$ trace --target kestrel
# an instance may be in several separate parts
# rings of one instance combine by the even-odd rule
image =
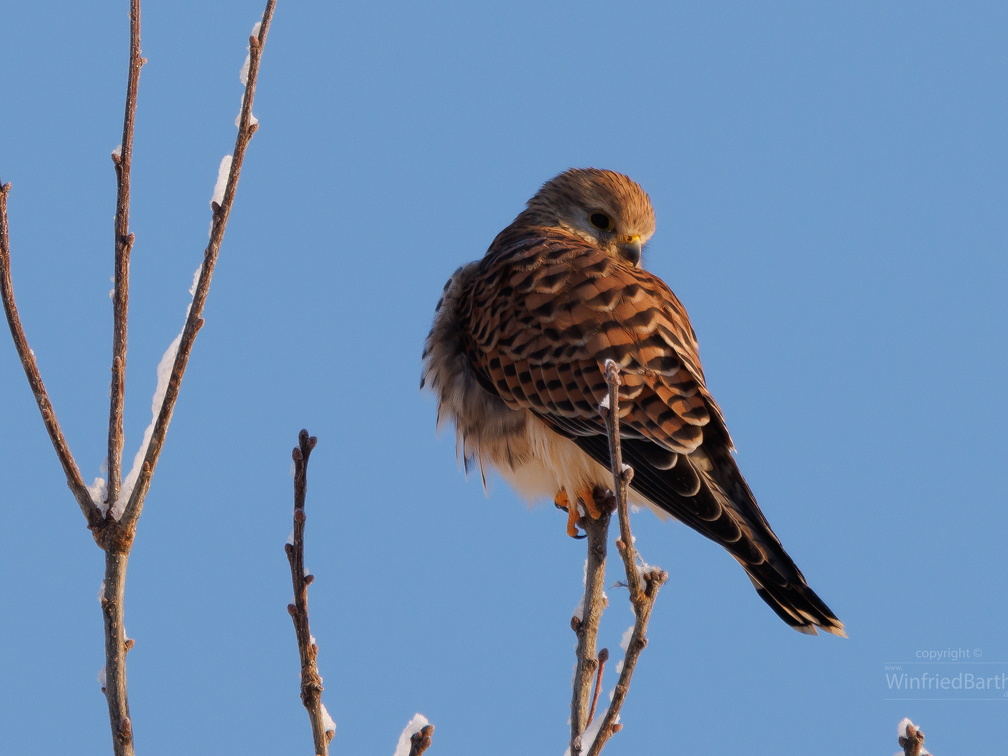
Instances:
[[[656,229],[651,200],[638,184],[623,174],[597,169],[572,169],[545,183],[514,221],[496,237],[483,258],[458,269],[445,286],[426,345],[422,384],[430,385],[438,399],[438,423],[454,422],[459,453],[467,469],[475,461],[482,470],[494,469],[529,501],[549,497],[571,510],[571,535],[579,501],[591,512],[593,490],[612,488],[607,433],[597,408],[607,392],[602,366],[610,358],[621,367],[620,422],[624,459],[634,468],[630,503],[647,506],[663,517],[672,516],[722,546],[742,565],[760,596],[789,626],[809,635],[821,630],[844,637],[843,625],[810,587],[769,526],[733,457],[733,446],[720,409],[707,389],[695,334],[683,305],[664,282],[641,267],[642,248]]]

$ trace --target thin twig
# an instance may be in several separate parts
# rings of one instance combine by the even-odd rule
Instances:
[[[415,733],[411,737],[411,747],[409,752],[409,756],[420,756],[432,745],[432,736],[434,729],[434,725],[428,724]]]
[[[629,523],[628,490],[633,473],[632,468],[623,466],[619,426],[619,387],[621,383],[618,365],[610,359],[605,362],[605,377],[609,389],[608,406],[601,409],[609,434],[611,467],[613,472],[616,503],[621,535],[616,545],[623,559],[635,620],[613,696],[587,756],[598,756],[611,736],[620,729],[617,719],[628,692],[633,672],[640,655],[647,643],[646,630],[659,588],[668,578],[667,572],[656,568],[638,570],[638,560]]]
[[[258,34],[249,37],[249,66],[235,146],[226,188],[221,204],[213,203],[213,218],[210,240],[206,248],[195,292],[183,330],[166,391],[142,465],[121,518],[124,527],[132,531],[140,514],[153,472],[159,459],[189,357],[196,337],[203,324],[202,316],[210,284],[233,203],[244,157],[249,143],[258,126],[252,122],[252,109],[261,59],[276,1],[267,0]]]
[[[110,410],[108,434],[108,455],[106,513],[110,517],[112,508],[119,495],[121,483],[122,455],[124,441],[123,426],[123,414],[127,344],[129,281],[129,265],[134,236],[129,230],[130,184],[133,144],[140,70],[145,61],[141,56],[140,43],[140,0],[130,0],[130,43],[129,66],[122,141],[120,150],[112,155],[117,181],[117,204],[114,225],[115,247],[115,264],[113,298],[113,352],[111,370]]]
[[[42,419],[65,474],[68,485],[75,497],[90,529],[99,529],[103,522],[103,515],[90,495],[62,431],[44,385],[34,354],[29,346],[16,306],[11,275],[11,260],[7,206],[7,199],[11,186],[9,182],[0,186],[0,293],[14,344],[41,414]]]
[[[287,605],[294,624],[301,665],[301,699],[310,717],[316,756],[325,756],[335,732],[322,704],[321,695],[323,688],[317,665],[318,648],[310,631],[307,589],[315,577],[305,573],[304,560],[304,535],[306,516],[304,508],[307,488],[307,467],[311,451],[316,446],[317,438],[309,436],[305,429],[299,432],[299,446],[292,450],[294,465],[294,524],[292,541],[284,546],[291,569],[294,603]]]
[[[114,520],[113,507],[120,492],[123,442],[123,412],[127,347],[129,275],[129,260],[134,238],[129,231],[130,177],[140,69],[144,62],[140,54],[140,0],[130,0],[130,50],[121,152],[113,155],[117,181],[117,206],[115,220],[115,263],[113,301],[113,347],[108,434],[108,455],[106,511],[106,526],[99,534],[99,543],[105,551],[106,563],[102,603],[105,640],[105,690],[115,756],[132,756],[134,752],[132,724],[129,709],[126,673],[126,655],[132,644],[127,645],[124,620],[124,603],[127,566],[133,538],[133,527],[125,530]]]
[[[600,619],[607,603],[603,590],[605,574],[608,532],[612,510],[612,498],[604,495],[595,497],[602,516],[596,520],[589,516],[583,518],[580,522],[587,536],[587,559],[585,569],[585,590],[580,613],[571,618],[571,626],[577,636],[576,660],[571,706],[571,733],[570,750],[571,756],[578,756],[582,749],[581,736],[590,723],[589,706],[592,684],[599,666],[596,650]],[[570,502],[568,506],[578,506],[577,502]]]
[[[612,360],[606,360],[605,365],[605,377],[609,389],[608,406],[602,409],[609,437],[611,471],[613,475],[615,487],[614,493],[617,503],[617,511],[621,537],[617,545],[623,559],[626,570],[631,599],[633,602],[641,591],[642,579],[636,567],[637,554],[633,542],[629,521],[629,513],[627,503],[629,484],[633,476],[633,469],[623,465],[619,421],[619,387],[622,383],[618,365]]]
[[[608,660],[609,654],[607,647],[599,650],[598,659],[598,668],[596,673],[588,716],[586,721],[590,723],[594,718],[602,685],[605,665]]]

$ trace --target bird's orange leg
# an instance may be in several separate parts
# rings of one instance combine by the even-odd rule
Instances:
[[[591,519],[596,520],[601,519],[602,513],[596,503],[594,492],[593,488],[584,488],[578,494],[578,500],[583,503]]]
[[[578,504],[583,505],[591,519],[598,520],[602,514],[595,501],[593,489],[587,487],[576,493],[576,503],[571,502],[565,488],[561,488],[557,493],[554,499],[555,506],[568,512],[566,533],[573,538],[582,538],[586,537],[578,532],[577,523],[580,517]]]
[[[576,504],[572,504],[569,498],[565,488],[561,487],[554,499],[555,506],[559,509],[564,510],[568,513],[566,531],[567,535],[573,538],[581,538],[576,525],[579,515]]]

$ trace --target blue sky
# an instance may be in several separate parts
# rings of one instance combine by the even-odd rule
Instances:
[[[301,706],[284,541],[291,528],[290,451],[302,426],[320,438],[310,466],[307,564],[317,577],[309,598],[338,753],[392,753],[401,727],[419,710],[436,725],[434,754],[564,752],[574,640],[568,621],[580,593],[584,546],[563,536],[563,516],[551,507],[528,508],[496,480],[488,497],[456,469],[452,436],[434,437],[434,400],[417,392],[422,343],[442,284],[459,264],[478,257],[544,180],[573,165],[612,168],[634,176],[653,197],[659,225],[644,260],[675,289],[693,317],[708,378],[739,447],[738,460],[771,523],[813,587],[846,623],[850,639],[807,638],[789,630],[764,606],[732,558],[688,529],[641,513],[633,519],[641,555],[670,571],[611,753],[894,753],[896,722],[911,716],[937,753],[981,753],[1008,718],[1008,703],[959,690],[917,701],[886,683],[886,663],[919,677],[1008,673],[1004,471],[1008,437],[1008,341],[1005,336],[1008,144],[1005,140],[1008,10],[1003,3],[396,3],[280,3],[267,46],[255,112],[260,119],[176,415],[141,520],[127,587],[130,701],[139,753],[309,753],[311,732]],[[120,141],[127,46],[127,5],[8,1],[0,15],[0,179],[9,182],[15,285],[25,326],[76,459],[90,481],[105,456],[115,180],[108,155]],[[145,6],[141,87],[133,181],[133,282],[127,390],[127,459],[147,426],[157,360],[181,327],[191,278],[204,250],[217,163],[232,149],[247,33],[262,11],[257,1]],[[0,752],[105,752],[110,736],[96,677],[103,660],[98,592],[103,561],[64,482],[12,347],[0,343],[1,468],[7,525],[0,562],[8,608],[0,629]],[[615,588],[600,642],[614,650],[632,615]],[[969,650],[970,658],[923,664],[922,655]]]

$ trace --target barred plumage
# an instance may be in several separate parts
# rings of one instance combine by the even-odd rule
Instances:
[[[424,380],[438,396],[440,421],[454,422],[461,460],[496,470],[529,500],[611,485],[606,430],[596,408],[607,392],[602,365],[611,358],[623,369],[620,410],[625,460],[635,468],[631,497],[662,515],[673,516],[726,548],[743,566],[760,595],[784,621],[801,632],[815,634],[816,628],[844,636],[843,625],[814,593],[769,526],[732,457],[732,443],[719,408],[707,390],[695,334],[683,306],[665,283],[639,266],[642,247],[654,232],[654,214],[648,195],[628,177],[609,171],[575,168],[547,182],[513,223],[497,236],[483,258],[459,269],[446,286],[424,351]]]

